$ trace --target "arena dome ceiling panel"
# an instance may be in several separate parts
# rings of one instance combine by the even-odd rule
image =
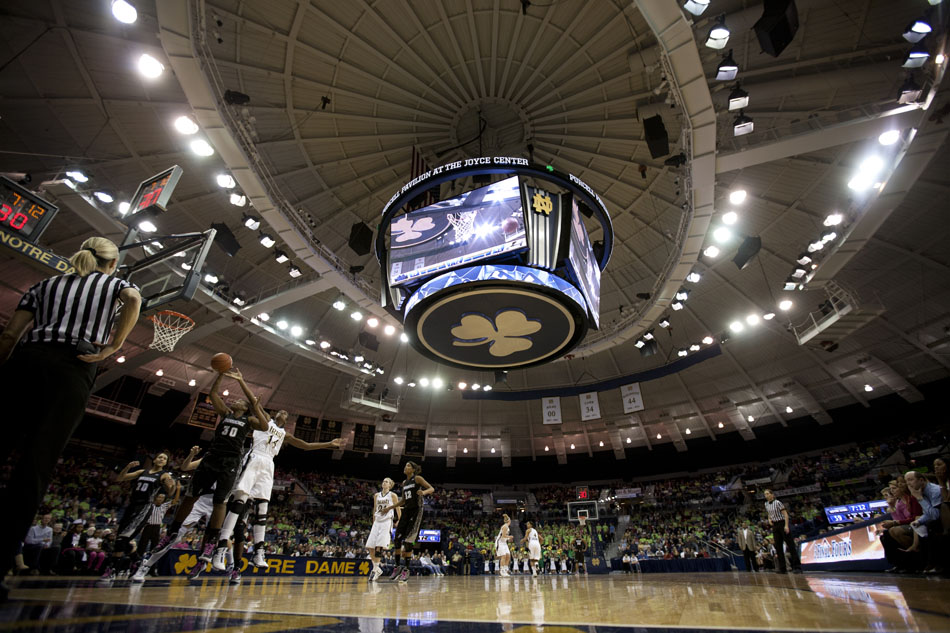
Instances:
[[[204,73],[211,85],[245,93],[248,103],[217,107],[251,139],[257,163],[314,238],[365,283],[378,288],[378,266],[372,256],[359,256],[346,245],[352,224],[362,222],[375,229],[383,204],[410,178],[413,149],[430,166],[479,154],[527,156],[583,178],[602,196],[613,218],[617,244],[602,284],[602,320],[606,333],[618,332],[625,317],[657,299],[641,299],[682,246],[678,239],[689,167],[670,167],[649,155],[641,119],[656,112],[663,117],[674,155],[681,150],[685,119],[666,82],[657,40],[635,3],[614,1],[531,5],[523,16],[520,2],[247,2],[212,0],[199,5],[181,1],[181,8],[195,18],[193,37],[206,46]],[[749,193],[724,254],[694,266],[703,276],[681,311],[668,311],[672,328],[653,326],[661,353],[642,357],[631,340],[591,356],[510,373],[495,390],[548,388],[602,380],[661,366],[707,335],[730,335],[721,355],[675,375],[642,383],[647,411],[624,415],[616,389],[600,394],[602,419],[582,424],[575,399],[563,398],[564,437],[585,438],[584,451],[607,439],[607,421],[626,428],[688,422],[693,438],[737,429],[729,418],[722,431],[693,422],[721,399],[757,410],[753,426],[786,418],[779,393],[782,383],[796,379],[824,406],[858,402],[870,374],[856,362],[870,353],[916,384],[945,375],[950,278],[939,202],[947,194],[943,145],[903,201],[835,279],[854,291],[863,305],[883,306],[884,312],[826,351],[817,340],[800,347],[787,325],[805,320],[827,297],[821,290],[794,294],[795,308],[742,333],[729,334],[729,323],[775,310],[784,280],[828,213],[849,203],[848,180],[873,138],[822,147],[716,174],[713,223],[729,208],[728,193],[741,187]],[[263,299],[290,288],[287,270],[242,222],[255,208],[233,206],[214,180],[222,161],[195,157],[170,125],[178,115],[204,116],[173,71],[149,83],[136,74],[134,60],[142,52],[165,55],[157,35],[163,19],[153,2],[138,2],[139,23],[118,26],[103,3],[44,0],[3,7],[4,58],[12,58],[3,90],[0,163],[5,171],[32,171],[38,183],[81,164],[97,186],[127,198],[142,179],[175,163],[185,170],[172,208],[161,219],[162,229],[203,230],[215,221],[227,224],[242,249],[232,258],[215,246],[207,266],[226,280],[229,292]],[[722,53],[697,46],[716,112],[717,150],[720,156],[766,146],[784,138],[859,120],[893,104],[904,77],[899,64],[907,47],[897,30],[923,10],[915,3],[798,0],[801,27],[790,47],[777,59],[761,53],[751,25],[761,11],[756,3],[714,0],[716,7],[692,25],[700,41],[718,13],[725,13],[755,132],[735,138],[725,102],[734,83],[713,80]],[[215,351],[229,351],[271,403],[310,415],[365,420],[340,404],[351,378],[248,322],[257,313],[243,312],[244,323],[232,322],[201,340],[183,342],[178,355],[129,369],[147,377],[162,363],[175,375],[209,377],[201,359]],[[412,424],[444,439],[458,425],[476,435],[511,425],[514,454],[534,454],[553,441],[537,400],[519,403],[461,401],[458,393],[396,387],[393,378],[441,377],[447,385],[494,382],[494,376],[440,367],[382,332],[372,358],[387,370],[377,380],[404,394],[395,422],[380,421],[380,434]],[[351,320],[352,295],[344,312],[331,307],[344,290],[332,286],[282,305],[270,316],[301,325],[308,335],[353,352],[365,323]],[[64,253],[93,230],[68,208],[45,237]],[[739,238],[760,235],[763,249],[743,271],[730,262]],[[274,230],[265,219],[260,231],[273,233],[284,251],[309,248],[292,229]],[[320,275],[301,257],[292,258],[305,274],[296,283],[315,283]],[[227,318],[215,304],[192,309],[208,321]],[[42,36],[44,45],[21,49],[50,25],[65,27]],[[473,187],[467,181],[443,192],[448,196]],[[878,379],[873,397],[891,392]],[[144,348],[149,337],[135,334],[132,343]]]

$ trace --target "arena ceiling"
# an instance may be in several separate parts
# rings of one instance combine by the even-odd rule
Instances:
[[[230,353],[268,404],[315,417],[378,422],[376,447],[397,445],[405,427],[428,429],[427,452],[517,455],[607,450],[673,441],[683,451],[693,438],[738,431],[749,438],[757,426],[807,415],[826,421],[825,410],[895,392],[912,401],[920,395],[913,386],[948,375],[950,275],[943,196],[948,195],[945,96],[938,92],[926,112],[893,113],[905,77],[903,27],[930,7],[925,0],[797,0],[801,28],[778,59],[761,52],[751,25],[762,13],[759,2],[713,0],[707,13],[694,19],[693,68],[672,62],[673,52],[651,27],[674,1],[555,0],[527,4],[514,0],[375,2],[188,0],[136,1],[139,21],[125,26],[112,17],[108,0],[5,2],[1,12],[0,172],[30,172],[35,186],[79,167],[91,177],[85,187],[128,198],[141,180],[175,163],[185,170],[171,207],[158,221],[160,232],[203,230],[215,222],[227,223],[242,247],[233,258],[214,248],[208,266],[250,302],[243,309],[206,293],[181,309],[199,324],[171,356],[145,351],[151,335],[145,323],[131,336],[124,364],[109,363],[106,380],[128,373],[148,379],[159,368],[178,389],[209,382],[208,357],[219,350]],[[357,221],[375,228],[382,206],[410,176],[413,147],[430,166],[477,155],[529,156],[585,179],[603,198],[613,218],[617,242],[603,281],[601,330],[586,353],[541,367],[511,372],[495,390],[569,386],[661,367],[708,334],[717,338],[735,321],[775,311],[776,318],[732,335],[718,356],[677,374],[642,384],[645,411],[624,416],[618,390],[600,393],[601,420],[581,422],[577,398],[563,398],[563,425],[544,426],[540,402],[463,401],[458,392],[396,385],[394,378],[494,383],[493,376],[440,367],[381,330],[388,319],[378,306],[379,268],[372,256],[358,256],[346,243]],[[783,283],[829,213],[855,202],[847,183],[891,120],[920,129],[875,209],[882,224],[845,240],[824,273],[857,298],[860,325],[828,351],[821,337],[799,346],[790,325],[804,322],[828,296],[816,283],[804,291],[784,292]],[[378,316],[379,351],[363,353],[386,371],[372,380],[402,398],[393,421],[340,406],[357,373],[304,342],[325,340],[356,354],[358,334],[369,326],[348,316],[355,308]],[[45,186],[65,207],[43,242],[64,255],[97,230],[122,237],[116,209],[103,204],[98,211],[59,184]],[[648,153],[641,119],[660,112],[676,155],[701,119],[716,134],[699,140],[714,151],[715,168],[671,167]],[[755,133],[735,138],[726,99],[734,83],[714,80],[722,52],[703,47],[707,31],[724,13]],[[243,213],[254,213],[305,274],[296,281],[242,222]],[[3,312],[41,273],[5,257]],[[181,115],[192,116],[217,152],[206,159],[193,154],[171,123]],[[700,256],[725,211],[736,210],[735,238],[716,259]],[[743,271],[730,261],[742,236],[761,236],[763,249]],[[671,292],[689,269],[703,274],[681,311],[670,311]],[[238,208],[214,179],[218,173],[231,172],[253,206]],[[272,318],[303,327],[299,339],[249,320],[265,308]],[[167,67],[160,78],[148,81],[135,70],[140,54],[149,52]],[[652,326],[660,352],[644,358],[632,343]],[[225,89],[251,97],[245,105],[224,104]],[[933,61],[942,39],[918,79],[943,75]],[[727,195],[737,188],[749,192],[743,205],[730,205]],[[795,303],[788,313],[776,308],[786,297]],[[662,315],[671,317],[669,330],[655,325]],[[705,98],[715,110],[692,109]]]

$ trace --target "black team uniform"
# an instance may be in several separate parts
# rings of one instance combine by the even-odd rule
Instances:
[[[587,546],[582,537],[577,536],[574,541],[574,571],[579,573],[582,567],[583,567],[585,573],[587,573],[585,557]]]
[[[394,540],[395,564],[391,579],[406,580],[409,575],[409,560],[403,565],[399,552],[403,543],[416,544],[423,514],[423,504],[419,493],[419,485],[416,481],[415,474],[402,483],[402,497],[404,501],[402,508],[402,513],[396,527]]]
[[[132,490],[128,505],[117,528],[116,533],[117,538],[113,552],[106,562],[106,569],[102,579],[107,580],[112,579],[117,572],[129,571],[132,561],[132,541],[146,525],[153,507],[153,499],[158,492],[169,492],[162,489],[161,479],[168,471],[163,469],[155,473],[151,473],[146,470],[133,481]]]

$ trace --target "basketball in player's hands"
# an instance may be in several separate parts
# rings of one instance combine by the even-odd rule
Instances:
[[[223,373],[231,369],[233,362],[231,356],[225,353],[218,353],[211,357],[211,368],[218,373]]]

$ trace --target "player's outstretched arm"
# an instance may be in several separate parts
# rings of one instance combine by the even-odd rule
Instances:
[[[259,399],[250,389],[243,377],[241,372],[237,367],[232,367],[225,375],[236,380],[241,388],[250,406],[249,408],[252,416],[248,417],[252,427],[256,430],[263,431],[267,430],[270,417],[265,410],[261,407]]]
[[[200,464],[203,458],[194,459],[200,451],[200,447],[194,445],[186,459],[180,468],[181,471],[186,472],[195,470]]]
[[[131,469],[139,466],[141,462],[133,461],[128,463],[116,477],[116,481],[120,483],[132,480],[136,478],[145,472],[144,468],[131,472]]]
[[[342,438],[336,438],[328,442],[306,442],[290,434],[286,434],[284,441],[291,446],[307,451],[324,449],[339,450],[342,446]]]
[[[212,385],[210,389],[209,397],[216,412],[221,416],[226,416],[230,414],[231,410],[225,403],[219,393],[220,384],[224,376],[224,373],[219,373]]]

